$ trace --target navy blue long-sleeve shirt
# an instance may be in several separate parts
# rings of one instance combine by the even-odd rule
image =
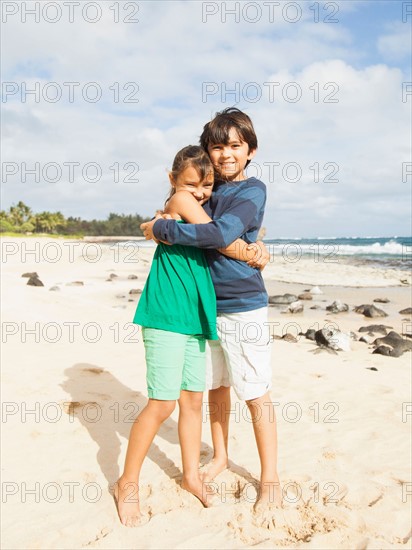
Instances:
[[[248,243],[255,242],[262,223],[266,198],[266,185],[255,177],[238,182],[216,182],[210,199],[203,207],[213,221],[207,224],[180,224],[173,220],[159,220],[154,224],[153,233],[157,239],[166,241],[172,244],[176,243],[206,249],[206,254],[216,294],[218,312],[225,312],[229,313],[253,310],[267,305],[268,297],[260,270],[250,267],[245,262],[229,258],[215,249],[226,247],[239,237]]]

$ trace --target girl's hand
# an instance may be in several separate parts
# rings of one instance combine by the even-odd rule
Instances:
[[[253,258],[246,263],[250,266],[259,269],[262,271],[269,261],[270,259],[270,255],[263,241],[256,241],[256,243],[252,243],[247,246],[247,250],[255,253]]]

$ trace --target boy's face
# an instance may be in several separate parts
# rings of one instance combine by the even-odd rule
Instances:
[[[208,153],[216,172],[220,175],[222,179],[230,181],[241,181],[246,179],[244,171],[247,161],[254,157],[256,150],[249,150],[248,144],[241,140],[236,130],[231,127],[229,134],[229,139],[227,144],[213,144],[208,146]]]

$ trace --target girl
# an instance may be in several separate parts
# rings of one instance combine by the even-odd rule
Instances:
[[[142,524],[138,493],[139,476],[143,461],[160,426],[173,412],[177,400],[179,404],[178,432],[181,448],[183,473],[182,487],[200,499],[204,506],[209,506],[210,492],[205,494],[199,472],[202,397],[205,387],[206,349],[206,339],[217,340],[216,325],[216,298],[206,259],[202,250],[192,247],[159,243],[155,252],[150,272],[136,311],[133,322],[141,325],[145,350],[147,368],[148,402],[134,423],[131,430],[123,473],[114,486],[114,496],[121,522],[128,527]],[[213,167],[207,153],[199,146],[187,146],[177,153],[169,177],[171,185],[171,190],[165,206],[165,215],[191,223],[208,223],[212,220],[201,207],[211,196],[213,185]],[[259,268],[262,264],[261,249],[254,242],[251,246],[239,239],[220,252]]]

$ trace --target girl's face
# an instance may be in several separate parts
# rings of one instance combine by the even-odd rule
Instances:
[[[169,176],[171,185],[175,188],[176,191],[189,191],[202,206],[211,196],[214,180],[213,171],[210,172],[202,182],[197,171],[194,167],[189,165],[174,179],[171,175]]]

